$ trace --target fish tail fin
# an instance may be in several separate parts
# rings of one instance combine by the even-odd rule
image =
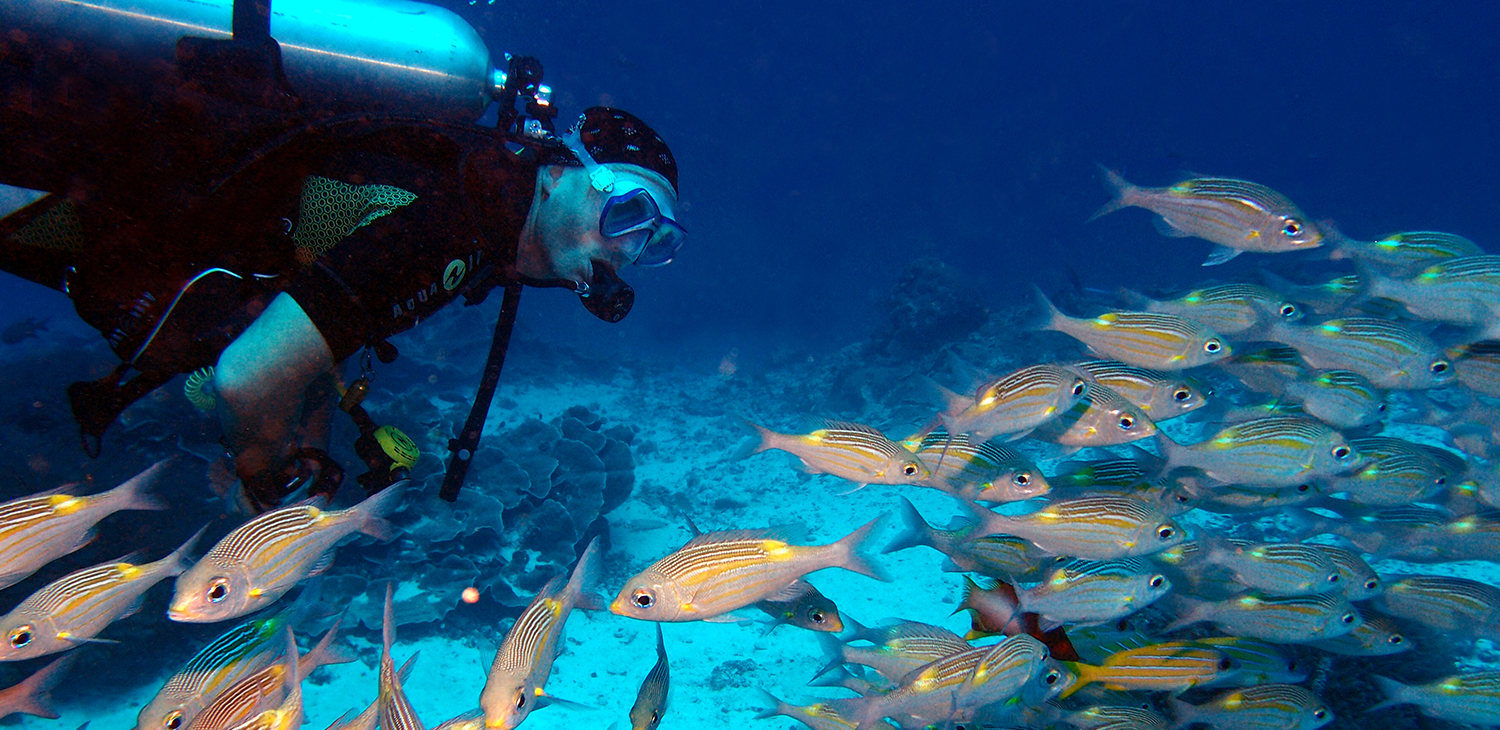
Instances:
[[[930,377],[921,376],[917,379],[928,398],[941,404],[943,410],[940,415],[940,419],[944,426],[948,426],[947,419],[963,412],[969,405],[970,399],[942,385]],[[936,425],[928,425],[920,435],[924,437],[934,429]]]
[[[1201,714],[1197,706],[1182,700],[1174,696],[1169,696],[1167,700],[1172,719],[1170,727],[1174,730],[1188,726],[1194,723]]]
[[[197,543],[208,528],[207,524],[196,532],[177,549],[162,561],[166,576],[177,576],[189,569],[193,563],[189,556]]]
[[[1122,286],[1117,291],[1119,298],[1125,306],[1131,309],[1143,311],[1149,311],[1152,306],[1159,303],[1155,300],[1141,293]]]
[[[1115,197],[1095,211],[1085,222],[1091,222],[1096,219],[1134,204],[1130,197],[1138,189],[1126,180],[1121,174],[1100,164],[1098,167],[1105,177],[1105,181]]]
[[[816,638],[821,648],[828,656],[828,661],[813,675],[813,681],[843,667],[845,660],[844,650],[846,645],[845,640],[834,634],[823,632],[816,632]]]
[[[587,610],[601,610],[607,608],[607,603],[594,589],[601,584],[598,554],[600,550],[599,545],[599,537],[595,536],[590,542],[581,556],[570,577],[566,587],[567,594],[573,597],[573,602],[576,607]]]
[[[1038,286],[1033,285],[1034,296],[1039,313],[1029,324],[1025,329],[1029,331],[1058,331],[1061,324],[1067,320],[1067,316],[1061,312]]]
[[[731,460],[738,461],[768,450],[776,449],[780,434],[762,426],[743,417],[736,417],[740,423],[751,436],[745,439],[731,456]]]
[[[1093,665],[1072,661],[1062,661],[1061,664],[1076,677],[1075,681],[1056,697],[1057,702],[1065,699],[1093,682],[1098,668]]]
[[[382,542],[391,541],[395,536],[397,528],[384,518],[400,504],[409,480],[402,480],[368,497],[350,510],[357,510],[359,522],[358,531]]]
[[[1182,466],[1193,466],[1186,460],[1191,450],[1174,441],[1164,432],[1159,430],[1155,434],[1154,439],[1162,460],[1161,472],[1165,473]]]
[[[1383,701],[1369,707],[1365,712],[1370,712],[1392,706],[1410,703],[1410,687],[1396,680],[1384,676],[1372,675],[1372,679],[1385,697]]]
[[[796,717],[794,707],[762,688],[758,688],[757,690],[764,705],[754,719],[767,719],[781,715]]]
[[[44,718],[55,719],[59,717],[51,702],[51,691],[61,680],[72,663],[76,660],[77,652],[71,652],[53,661],[6,692],[14,696],[10,700],[13,704],[9,709],[13,712],[22,713]]]
[[[164,510],[170,508],[166,501],[147,490],[156,483],[173,459],[169,458],[158,462],[106,493],[105,498],[109,501],[108,512],[130,510]]]
[[[299,661],[299,672],[305,677],[318,667],[326,665],[349,663],[358,658],[348,650],[343,647],[335,645],[343,618],[339,617],[319,640]]]
[[[1335,221],[1328,219],[1317,221],[1317,227],[1322,231],[1327,260],[1342,260],[1356,257],[1358,242],[1344,234]]]
[[[885,514],[867,523],[835,543],[839,552],[837,565],[851,571],[856,572],[881,581],[890,582],[892,579],[884,568],[871,560],[864,552],[866,545],[872,533],[884,520]]]
[[[900,511],[903,530],[883,548],[882,552],[886,554],[919,546],[931,546],[934,542],[932,538],[932,527],[921,515],[909,499],[902,497]]]
[[[1178,618],[1173,621],[1162,630],[1165,634],[1187,626],[1207,620],[1207,613],[1210,603],[1206,601],[1195,599],[1179,594],[1172,603],[1178,614]]]

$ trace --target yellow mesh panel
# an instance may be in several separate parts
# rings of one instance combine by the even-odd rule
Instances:
[[[292,237],[296,245],[298,258],[304,263],[310,263],[332,248],[353,231],[416,200],[416,195],[400,188],[377,184],[355,185],[317,176],[310,176],[305,179],[300,204],[300,217]]]
[[[10,236],[10,240],[21,244],[56,250],[77,251],[82,249],[84,242],[81,225],[75,205],[70,201],[63,201]]]

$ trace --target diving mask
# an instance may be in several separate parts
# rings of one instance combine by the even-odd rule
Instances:
[[[607,200],[601,212],[599,229],[602,236],[615,241],[630,262],[642,267],[659,267],[671,262],[686,240],[686,230],[672,218],[662,214],[660,204],[648,189],[637,185],[633,189],[615,194]],[[618,179],[614,171],[599,164],[588,151],[575,130],[560,138],[586,170],[592,187],[601,193],[616,193]]]

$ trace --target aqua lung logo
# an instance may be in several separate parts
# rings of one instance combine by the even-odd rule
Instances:
[[[482,253],[476,250],[465,259],[453,259],[446,266],[440,279],[443,292],[452,292],[462,285],[469,271],[475,268],[481,260]],[[435,282],[417,291],[403,301],[398,301],[392,305],[393,318],[400,318],[405,314],[412,313],[431,299],[436,299],[439,293],[439,284]]]
[[[443,286],[446,291],[452,291],[461,284],[467,272],[467,264],[461,259],[454,259],[447,266],[444,272],[443,279]]]

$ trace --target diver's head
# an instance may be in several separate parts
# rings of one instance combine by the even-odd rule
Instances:
[[[593,314],[611,322],[623,318],[633,301],[633,291],[614,273],[625,265],[660,266],[672,261],[687,234],[676,221],[677,191],[677,166],[663,140],[643,122],[627,113],[597,106],[586,111],[575,126],[562,137],[567,146],[545,162],[538,173],[536,198],[518,251],[516,270],[531,282],[573,286]]]

